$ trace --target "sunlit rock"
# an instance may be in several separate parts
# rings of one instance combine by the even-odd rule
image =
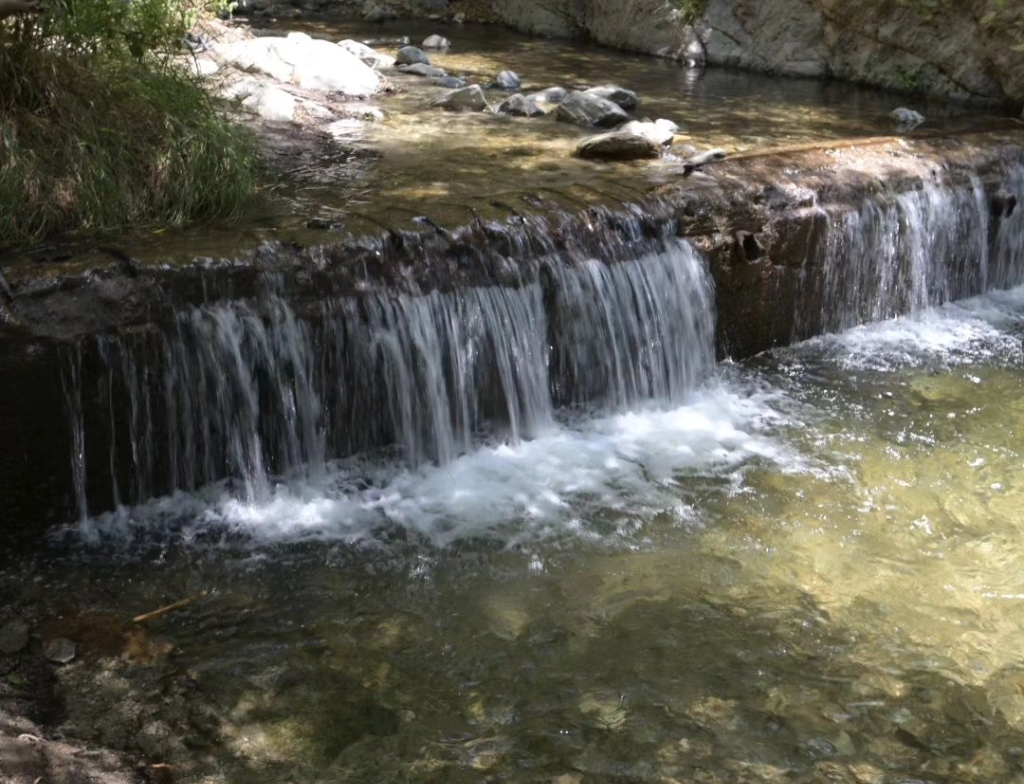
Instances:
[[[561,103],[569,95],[569,91],[562,87],[558,86],[554,86],[527,95],[526,97],[538,103],[546,103],[556,105]]]
[[[419,48],[414,46],[405,46],[397,50],[396,59],[396,65],[410,65],[419,63],[430,65],[430,59],[426,52]]]
[[[433,34],[424,39],[421,45],[422,49],[446,50],[450,48],[451,44],[450,40],[440,35]]]
[[[337,45],[345,51],[357,57],[368,66],[377,69],[394,67],[395,63],[395,58],[391,56],[377,51],[371,47],[363,43],[350,39],[340,41]]]
[[[521,85],[520,77],[514,71],[508,70],[503,70],[496,75],[494,82],[494,86],[506,90],[517,90]]]
[[[544,111],[531,99],[521,94],[514,94],[501,103],[498,108],[498,112],[514,116],[531,117],[543,115]]]
[[[669,145],[678,129],[678,125],[669,120],[659,119],[653,122],[632,120],[617,128],[616,131],[642,136],[661,146]]]
[[[616,103],[589,92],[572,92],[559,105],[555,115],[557,120],[584,126],[592,126],[606,128],[611,128],[629,120],[628,114]]]
[[[614,85],[609,84],[591,88],[583,91],[586,94],[595,96],[613,102],[625,110],[631,110],[636,108],[637,104],[637,94],[633,91]]]
[[[418,76],[437,78],[445,77],[447,75],[444,69],[423,63],[416,63],[409,65],[402,65],[397,68],[402,73]]]
[[[252,78],[247,78],[230,83],[223,89],[222,94],[226,98],[240,101],[243,108],[266,120],[274,122],[290,122],[295,118],[296,98],[280,87]]]
[[[478,85],[470,85],[470,86],[452,91],[435,100],[432,105],[451,111],[488,111],[490,107],[484,95],[483,89]]]

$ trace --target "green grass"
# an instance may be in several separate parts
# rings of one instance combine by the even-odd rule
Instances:
[[[63,233],[101,233],[139,225],[179,225],[196,220],[229,218],[245,212],[254,197],[257,174],[256,145],[251,134],[231,123],[219,105],[204,90],[199,80],[165,58],[149,54],[138,58],[122,47],[61,46],[62,38],[15,35],[0,26],[0,194],[0,247],[25,244]]]

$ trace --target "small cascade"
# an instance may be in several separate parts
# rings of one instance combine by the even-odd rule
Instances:
[[[989,233],[990,205],[981,181],[973,175],[968,187],[956,187],[936,181],[925,182],[920,189],[866,200],[858,210],[827,216],[827,230],[818,256],[810,263],[822,265],[820,307],[806,312],[806,299],[798,309],[797,324],[818,318],[824,331],[836,332],[985,291],[990,285]]]
[[[714,350],[713,297],[705,262],[686,242],[659,239],[657,249],[635,260],[611,263],[553,255],[528,263],[520,286],[481,286],[419,295],[376,293],[297,304],[290,301],[278,280],[265,280],[257,296],[180,309],[171,328],[89,338],[80,345],[65,373],[65,395],[75,434],[73,450],[79,510],[85,510],[85,490],[110,484],[109,496],[90,507],[132,503],[179,489],[191,490],[228,476],[239,483],[238,495],[253,503],[269,497],[274,476],[315,475],[332,458],[378,448],[397,449],[408,464],[447,463],[482,441],[529,439],[552,423],[555,406],[570,404],[616,409],[654,398],[677,399],[712,369]],[[92,410],[83,416],[82,400],[92,401]]]

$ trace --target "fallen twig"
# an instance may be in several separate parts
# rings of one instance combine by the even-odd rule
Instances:
[[[137,616],[132,619],[132,623],[139,624],[147,622],[183,608],[200,599],[204,598],[209,595],[209,591],[203,591],[193,596],[188,597],[146,613]]]

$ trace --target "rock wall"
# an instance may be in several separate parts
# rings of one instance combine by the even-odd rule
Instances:
[[[866,0],[854,4],[846,0],[708,0],[702,17],[691,28],[674,4],[662,0],[494,0],[493,9],[504,22],[522,31],[551,36],[584,36],[604,45],[680,59],[800,76],[837,77],[906,91],[1024,106],[1024,52],[1015,49],[1024,38],[1024,5],[1010,4],[988,21],[985,16],[995,8],[994,0],[941,0],[930,8],[924,3],[895,0]]]

